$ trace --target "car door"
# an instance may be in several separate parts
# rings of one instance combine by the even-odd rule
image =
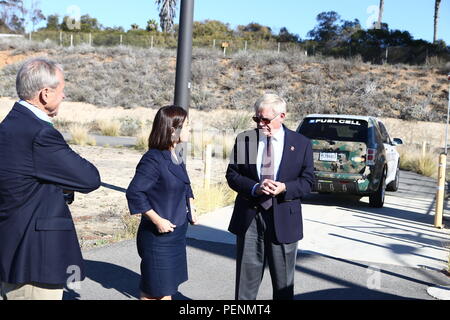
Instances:
[[[387,162],[388,170],[386,180],[386,184],[388,184],[395,179],[397,163],[398,159],[397,158],[397,153],[393,143],[383,123],[382,122],[378,122],[383,143],[386,153]]]

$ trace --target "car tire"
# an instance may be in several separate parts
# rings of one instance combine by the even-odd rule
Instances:
[[[371,207],[378,208],[382,208],[384,205],[386,186],[386,178],[385,169],[378,187],[378,189],[374,193],[369,196],[369,204]]]
[[[394,192],[398,191],[399,187],[400,175],[400,171],[399,164],[398,164],[396,173],[396,177],[395,177],[394,181],[393,181],[387,185],[386,190],[389,191]]]

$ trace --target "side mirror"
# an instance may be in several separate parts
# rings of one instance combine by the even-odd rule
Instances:
[[[393,140],[393,144],[396,145],[403,145],[403,140],[398,138],[394,138]]]

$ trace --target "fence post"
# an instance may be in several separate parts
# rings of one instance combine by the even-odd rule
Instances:
[[[438,181],[438,185],[437,189],[436,200],[435,218],[434,227],[442,229],[443,227],[443,210],[445,191],[445,183],[447,155],[442,153],[439,158]]]
[[[210,144],[208,144],[205,151],[205,157],[204,176],[204,188],[207,190],[209,190],[211,182],[211,177],[212,157],[212,145]]]
[[[89,36],[89,46],[92,46],[92,33],[90,33]]]
[[[153,49],[154,45],[154,36],[151,36],[151,49]]]
[[[64,33],[60,32],[60,46],[63,46],[63,34]]]
[[[223,136],[222,145],[223,159],[226,160],[227,160],[229,156],[228,154],[229,150],[226,148],[228,147],[227,140],[228,136],[227,135],[227,131],[225,130],[222,131]]]
[[[246,39],[245,43],[245,47],[244,51],[247,52],[248,46],[248,42]]]
[[[215,49],[216,45],[216,39],[214,39],[213,42],[213,49]]]
[[[123,35],[120,35],[120,46],[124,45],[123,44]]]
[[[424,141],[422,144],[422,158],[425,158],[427,149],[427,142]]]
[[[194,159],[195,159],[195,153],[196,155],[195,148],[196,136],[195,138],[196,130],[193,128],[191,128],[191,133],[190,137],[191,141],[190,140],[191,148],[191,158]]]
[[[281,43],[278,43],[278,53],[280,53],[281,49]]]
[[[71,36],[70,40],[71,38],[70,43],[70,47],[74,47],[73,46],[74,41],[72,40],[74,40],[73,35],[72,33]]]
[[[29,41],[32,41],[32,33],[30,30],[29,37]]]

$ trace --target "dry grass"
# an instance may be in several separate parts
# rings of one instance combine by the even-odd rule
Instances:
[[[423,151],[415,147],[400,146],[398,150],[400,154],[400,169],[404,170],[416,172],[425,176],[436,178],[437,176],[438,162],[439,154],[432,152],[426,152],[424,155]]]
[[[141,130],[136,136],[137,140],[135,148],[138,150],[145,151],[149,150],[148,149],[148,143],[150,132],[150,131],[145,129],[141,129]]]
[[[383,123],[385,124],[391,136],[397,138],[401,138],[406,145],[415,146],[419,147],[425,142],[432,148],[443,148],[445,140],[445,124],[441,123],[417,121],[406,121],[398,119],[388,118],[382,118]]]
[[[213,185],[207,190],[203,187],[193,186],[194,193],[198,195],[195,200],[195,204],[198,214],[201,215],[226,206],[232,205],[235,199],[236,193],[229,189],[229,187],[225,184]],[[141,215],[131,215],[127,212],[123,212],[120,216],[120,221],[122,227],[120,231],[115,233],[112,239],[103,241],[106,243],[101,243],[98,245],[105,245],[109,243],[117,242],[126,240],[135,239],[137,234],[141,218]]]
[[[133,215],[133,216],[128,213],[125,213],[120,216],[121,223],[123,227],[120,231],[114,234],[113,242],[119,242],[121,241],[135,239],[137,235],[137,233],[141,219],[141,215]]]
[[[116,137],[120,135],[121,129],[121,124],[119,121],[115,120],[106,120],[102,119],[104,120],[97,120],[97,125],[102,135],[107,136]]]
[[[208,145],[212,145],[212,156],[216,158],[228,159],[234,145],[236,134],[231,130],[224,131],[219,131],[211,128],[207,129],[193,129],[191,133],[190,146],[189,144],[190,152],[191,156],[197,158],[204,158],[204,153]]]
[[[219,208],[222,208],[233,204],[237,193],[230,189],[228,185],[224,183],[215,185],[211,185],[207,190],[204,186],[198,185],[193,185],[193,191],[196,196],[194,203],[197,209],[199,215],[211,212]]]
[[[389,65],[377,66],[355,59],[349,60],[318,57],[307,57],[290,52],[277,53],[266,51],[236,53],[224,58],[217,51],[205,50],[194,50],[193,69],[192,109],[201,110],[227,109],[248,111],[258,96],[265,92],[276,92],[287,98],[291,112],[301,116],[308,113],[345,113],[433,121],[440,121],[445,114],[448,96],[448,82],[441,70],[431,65],[421,66]],[[10,42],[2,45],[0,63],[9,64],[1,69],[0,78],[3,85],[0,89],[0,96],[15,96],[14,80],[20,61],[10,60],[12,56],[19,54],[36,54],[49,57],[63,64],[70,82],[66,90],[68,100],[85,102],[104,107],[155,108],[172,103],[175,71],[176,50],[151,50],[126,47],[114,48],[94,48],[85,46],[68,49],[45,45],[41,46],[27,42],[15,44]],[[34,49],[27,49],[31,44]]]
[[[75,124],[70,127],[69,132],[71,135],[71,139],[70,143],[77,145],[84,146],[88,145],[89,146],[93,146],[97,145],[95,139],[90,136],[89,137],[88,131],[85,127],[81,125]]]

